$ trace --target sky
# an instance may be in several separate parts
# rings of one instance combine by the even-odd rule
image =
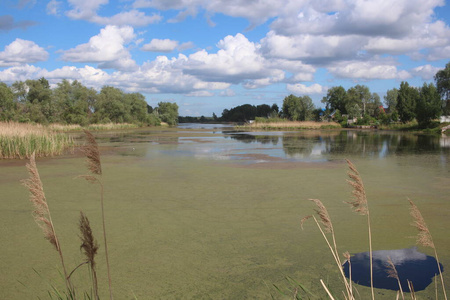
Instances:
[[[126,92],[141,92],[153,108],[159,102],[177,102],[181,116],[221,116],[223,110],[244,104],[276,104],[281,107],[284,98],[289,95],[310,96],[317,107],[325,107],[320,101],[331,87],[340,85],[347,89],[358,84],[365,85],[383,98],[387,90],[400,87],[401,80],[420,87],[426,82],[433,82],[433,76],[450,61],[450,5],[444,0],[13,0],[0,0],[0,81],[6,84],[45,77],[53,87],[64,79],[80,81],[84,85],[100,91],[103,86],[114,86]]]

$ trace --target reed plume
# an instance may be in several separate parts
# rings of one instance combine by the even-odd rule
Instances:
[[[106,263],[107,269],[110,298],[113,299],[111,274],[109,261],[108,248],[106,233],[105,217],[104,202],[104,191],[103,184],[100,178],[102,174],[102,168],[100,158],[100,154],[96,140],[92,133],[87,130],[83,130],[86,136],[86,145],[83,147],[83,151],[86,156],[87,160],[87,166],[92,175],[86,175],[82,176],[88,181],[92,183],[97,183],[100,187],[100,201],[102,218],[103,236],[104,242]]]
[[[346,202],[352,206],[352,209],[357,213],[367,216],[368,227],[369,249],[370,270],[371,282],[371,287],[372,299],[375,299],[374,293],[373,280],[373,259],[372,240],[370,220],[370,216],[367,198],[363,182],[361,176],[356,168],[350,160],[346,159],[349,168],[348,175],[350,179],[346,181],[352,187],[353,201]]]
[[[386,265],[387,269],[386,271],[388,275],[389,278],[393,278],[397,280],[397,281],[402,298],[404,300],[404,295],[401,284],[399,276],[396,268],[390,257],[388,256],[387,264]]]
[[[22,180],[22,184],[30,191],[30,201],[34,207],[33,217],[38,226],[41,228],[44,234],[44,238],[50,242],[58,253],[60,258],[65,278],[65,282],[68,292],[74,295],[74,290],[67,272],[61,247],[55,231],[47,201],[45,195],[42,182],[39,174],[35,160],[35,152],[33,152],[30,158],[30,162],[25,165],[27,169],[30,177],[28,179]]]
[[[447,297],[442,272],[439,261],[437,251],[430,232],[420,211],[417,207],[412,200],[408,199],[411,206],[410,209],[410,213],[414,220],[412,226],[416,227],[418,231],[417,240],[417,244],[427,247],[431,247],[434,251],[437,264],[441,281],[444,297],[447,300]]]
[[[330,216],[326,208],[323,204],[319,199],[310,199],[310,201],[314,202],[316,205],[315,211],[319,217],[322,224],[320,227],[319,221],[313,216],[308,216],[304,217],[301,221],[301,226],[307,220],[312,217],[317,225],[325,240],[331,252],[339,270],[345,285],[346,290],[348,299],[354,299],[352,290],[351,285],[347,280],[343,271],[342,264],[337,247],[337,245],[333,225]],[[332,245],[330,242],[326,234],[327,233],[331,234],[332,240]]]
[[[89,265],[91,273],[93,285],[94,298],[98,300],[99,299],[98,292],[98,284],[96,270],[95,256],[98,250],[98,245],[94,238],[90,224],[89,220],[83,212],[80,212],[79,228],[81,233],[80,238],[82,243],[80,247],[83,251],[86,257],[86,261]]]

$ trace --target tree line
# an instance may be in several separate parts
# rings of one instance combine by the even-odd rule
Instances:
[[[0,81],[0,121],[33,122],[44,124],[54,123],[87,125],[97,123],[137,123],[141,125],[158,125],[164,122],[174,126],[178,120],[178,104],[169,102],[159,102],[158,106],[154,108],[147,104],[143,95],[139,93],[126,93],[119,89],[111,86],[104,86],[98,93],[94,88],[89,88],[76,81],[63,80],[52,89],[47,79],[43,77],[35,80],[18,81],[9,86]]]
[[[327,118],[331,118],[347,126],[348,119],[357,120],[356,124],[365,125],[377,123],[386,124],[399,121],[405,123],[415,119],[421,127],[428,127],[433,120],[441,116],[450,114],[450,62],[445,68],[437,72],[434,77],[436,85],[432,83],[425,83],[419,88],[410,86],[408,82],[401,82],[400,87],[388,90],[383,102],[377,93],[371,93],[369,87],[362,85],[356,85],[346,90],[341,86],[333,87],[328,90],[327,95],[320,101],[325,105],[325,109],[315,107],[311,98],[307,95],[298,97],[292,94],[284,98],[281,111],[275,103],[271,106],[265,104],[256,106],[248,104],[241,105],[230,109],[223,110],[220,121],[241,122],[253,120],[257,117],[273,118],[278,117],[294,121],[319,121]]]

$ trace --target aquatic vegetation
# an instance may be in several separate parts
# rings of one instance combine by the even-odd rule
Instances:
[[[272,130],[288,130],[309,129],[337,129],[342,128],[340,124],[333,122],[324,122],[302,121],[290,121],[282,119],[277,119],[273,121],[270,119],[265,119],[268,121],[260,122],[262,121],[257,121],[240,126],[236,126],[236,128],[249,129]]]

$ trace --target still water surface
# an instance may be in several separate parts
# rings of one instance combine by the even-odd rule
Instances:
[[[450,208],[450,140],[446,137],[379,131],[297,131],[253,132],[237,131],[226,125],[183,124],[177,128],[95,133],[101,152],[107,221],[110,244],[115,299],[131,299],[135,294],[138,299],[273,299],[285,299],[273,288],[274,284],[284,291],[292,291],[296,288],[286,278],[292,278],[302,283],[316,295],[324,296],[318,279],[324,279],[337,294],[343,289],[336,268],[324,241],[313,223],[305,224],[303,232],[298,224],[302,217],[312,213],[314,208],[308,199],[317,198],[322,200],[331,214],[337,235],[339,251],[354,254],[367,252],[367,227],[364,217],[353,214],[347,205],[351,192],[346,182],[346,157],[355,163],[363,178],[369,200],[373,228],[374,250],[408,249],[414,246],[416,232],[410,225],[407,197],[415,201],[424,215],[438,249],[440,260],[444,267],[450,265],[450,241],[448,237]],[[57,281],[59,266],[56,254],[33,222],[27,193],[19,181],[26,178],[25,162],[0,161],[0,235],[3,239],[3,258],[0,262],[0,299],[32,299],[36,295],[45,299],[48,289],[47,278]],[[76,228],[79,211],[83,210],[91,219],[96,236],[100,238],[98,188],[74,177],[86,174],[84,159],[76,154],[69,154],[63,157],[39,159],[37,163],[58,232],[61,236],[70,270],[84,259],[80,253]],[[99,270],[102,298],[108,298],[105,282],[103,247],[100,243]],[[395,299],[395,293],[378,287],[375,299]],[[434,299],[434,286],[430,285],[420,292],[420,299]],[[371,293],[365,286],[358,286],[363,299]],[[423,255],[432,256],[430,249],[418,248]],[[45,280],[38,276],[32,269],[38,270]],[[81,271],[73,276],[87,277]]]

